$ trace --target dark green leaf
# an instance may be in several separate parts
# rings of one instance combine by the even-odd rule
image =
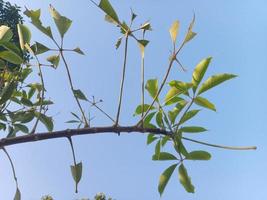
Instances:
[[[177,160],[176,156],[174,156],[174,155],[167,152],[160,152],[159,155],[153,155],[152,160],[157,161],[157,160],[160,161],[175,160]]]
[[[14,124],[14,127],[18,130],[23,132],[24,133],[29,133],[29,128],[28,130],[27,126],[20,124]]]
[[[54,127],[54,126],[53,122],[52,117],[49,117],[41,113],[35,112],[35,116],[40,119],[40,120],[46,127],[48,131],[52,131]]]
[[[61,36],[61,38],[63,38],[65,34],[68,30],[70,27],[72,23],[72,21],[66,17],[65,16],[61,16],[59,12],[51,5],[50,6],[50,13],[52,17],[53,18],[59,32]]]
[[[5,132],[6,128],[6,124],[2,123],[0,123],[0,129],[1,131],[3,129]]]
[[[1,99],[0,100],[0,105],[1,105],[8,101],[11,97],[16,87],[16,83],[12,82],[11,82],[7,84],[2,90],[0,94]]]
[[[179,130],[182,132],[189,133],[195,133],[204,132],[208,130],[202,127],[196,126],[189,126],[187,127],[183,127]]]
[[[160,177],[158,186],[158,190],[160,194],[160,196],[162,195],[167,184],[170,178],[174,171],[177,166],[177,164],[175,164],[173,165],[168,168],[162,173]]]
[[[147,145],[151,144],[152,143],[156,140],[158,139],[155,135],[150,133],[149,135],[148,133],[147,140]]]
[[[31,107],[33,106],[33,104],[30,100],[25,98],[21,98],[21,103],[26,106]]]
[[[194,101],[196,104],[203,107],[211,110],[216,111],[215,105],[205,98],[199,96],[195,98]]]
[[[38,55],[46,52],[50,50],[51,49],[42,44],[38,42],[35,43],[35,44],[31,46],[31,49],[34,51],[35,55]]]
[[[108,0],[101,0],[99,4],[99,7],[109,16],[115,21],[118,23],[119,23],[119,19],[115,11],[112,6]]]
[[[204,59],[198,63],[194,70],[192,78],[193,87],[193,91],[195,92],[197,88],[205,74],[208,67],[212,58],[211,57],[207,57],[209,58]]]
[[[11,63],[16,64],[21,64],[23,63],[23,59],[18,55],[12,51],[1,51],[0,54],[0,58],[1,58]]]
[[[148,127],[147,128],[151,126],[150,123],[156,112],[153,112],[149,114],[145,117],[144,121],[143,125],[144,123],[144,127]]]
[[[136,110],[135,111],[134,116],[142,114],[144,112],[145,113],[148,109],[150,106],[151,105],[145,104],[143,105],[141,105],[137,106]],[[156,108],[152,106],[150,109],[150,110],[154,110]]]
[[[194,193],[194,186],[192,184],[191,179],[188,175],[187,171],[183,164],[182,163],[179,167],[179,178],[180,182],[183,186],[187,192],[192,193]]]
[[[24,114],[21,119],[20,118],[21,123],[27,123],[33,120],[34,116],[35,116],[34,113],[35,112],[28,112]]]
[[[82,100],[88,101],[87,97],[85,96],[83,92],[79,89],[77,90],[73,90],[74,94],[75,97]]]
[[[212,76],[205,81],[201,86],[198,92],[198,95],[218,85],[228,80],[236,77],[236,75],[230,74],[220,74]]]
[[[64,123],[80,123],[80,121],[74,120],[70,120],[66,122]]]
[[[77,53],[79,53],[77,54],[85,55],[83,51],[78,47],[72,50]]]
[[[193,151],[189,153],[186,157],[186,159],[191,160],[210,160],[211,158],[211,154],[205,151]]]

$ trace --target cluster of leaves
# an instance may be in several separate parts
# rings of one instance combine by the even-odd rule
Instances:
[[[158,79],[152,79],[148,80],[145,87],[150,96],[155,100],[156,106],[149,104],[141,104],[136,108],[135,115],[140,115],[146,111],[147,115],[143,121],[143,126],[146,128],[159,128],[167,131],[169,134],[163,137],[162,136],[158,137],[153,134],[149,134],[147,138],[147,144],[149,145],[156,141],[155,152],[151,159],[158,161],[175,161],[175,164],[172,165],[165,170],[160,177],[158,188],[160,195],[162,195],[169,180],[175,169],[178,168],[179,180],[187,192],[194,193],[195,189],[187,172],[184,162],[186,160],[209,160],[211,157],[210,153],[201,150],[189,152],[183,143],[183,134],[194,134],[207,131],[205,127],[188,125],[187,122],[198,114],[201,110],[198,108],[191,109],[194,105],[214,111],[216,111],[215,105],[206,98],[202,96],[205,92],[226,81],[235,77],[233,74],[217,74],[210,77],[202,83],[205,74],[211,61],[211,56],[200,61],[195,68],[190,82],[184,82],[180,80],[173,80],[168,83],[170,88],[165,95],[163,102],[160,101],[159,94]],[[170,33],[172,41],[175,46],[177,36],[179,28],[179,22],[177,21],[173,23],[170,29]],[[192,31],[194,22],[194,18],[190,25],[186,36],[182,45],[192,39],[197,34]],[[173,146],[174,153],[164,151],[163,148],[168,144]]]

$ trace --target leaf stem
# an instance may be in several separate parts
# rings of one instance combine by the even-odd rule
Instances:
[[[71,147],[73,159],[73,162],[76,170],[76,168],[77,164],[76,159],[74,147],[72,140],[72,138],[71,137],[67,137]],[[75,193],[78,193],[78,185],[76,182],[75,187]]]
[[[13,175],[16,185],[17,189],[18,187],[18,183],[17,179],[14,165],[12,160],[9,154],[5,148],[3,147],[1,147],[4,152],[6,155],[11,165]]]
[[[120,113],[121,109],[122,100],[124,84],[126,71],[127,60],[128,46],[128,40],[129,36],[127,31],[125,41],[124,55],[124,59],[122,75],[121,83],[120,87],[120,91],[118,107],[116,120],[114,126],[118,126],[119,122]]]

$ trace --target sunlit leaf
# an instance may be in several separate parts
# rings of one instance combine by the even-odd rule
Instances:
[[[236,77],[237,76],[232,74],[228,74],[224,73],[226,74],[220,74],[212,76],[205,81],[201,86],[199,89],[198,94],[198,95],[218,85],[226,81]]]
[[[172,124],[174,124],[177,117],[182,110],[187,104],[187,102],[183,100],[183,101],[178,102],[174,108],[172,109],[174,110],[169,111],[168,114],[169,120],[170,120]]]
[[[144,112],[145,113],[148,109],[150,106],[151,105],[145,104],[143,105],[141,105],[137,106],[136,110],[135,111],[134,116],[137,115],[139,115],[143,113]],[[150,109],[150,110],[154,110],[155,108],[153,105]]]
[[[169,30],[172,41],[175,45],[177,37],[179,30],[180,24],[178,20],[176,20],[172,25],[170,29]]]
[[[10,41],[11,37],[12,39],[13,34],[11,30],[8,26],[3,25],[1,26],[0,27],[0,42],[6,42]]]
[[[156,79],[152,79],[148,80],[145,87],[146,89],[149,93],[152,98],[155,99],[156,95],[157,97],[158,89],[158,80]],[[158,97],[156,100],[158,101]]]
[[[180,123],[181,124],[187,121],[195,116],[200,110],[193,110],[189,111],[181,118]]]
[[[194,189],[195,190],[193,185],[192,184],[191,179],[188,175],[187,171],[183,164],[182,163],[179,167],[179,178],[180,182],[183,186],[187,192],[192,193],[194,193]]]
[[[167,184],[170,178],[174,171],[177,166],[177,164],[175,164],[169,167],[162,173],[160,177],[158,186],[158,190],[160,194],[160,196],[162,195]]]
[[[207,57],[209,58],[204,59],[198,63],[194,70],[192,78],[193,87],[193,91],[195,92],[197,88],[205,74],[208,67],[212,58],[211,57]]]
[[[47,61],[51,63],[54,67],[55,68],[57,68],[59,64],[60,58],[60,56],[58,55],[51,55],[53,56],[49,56],[47,59]]]
[[[65,16],[61,16],[59,12],[51,5],[50,6],[50,13],[52,17],[53,18],[59,32],[61,36],[61,38],[63,38],[65,34],[68,30],[70,27],[72,23],[72,21],[66,17]]]
[[[186,36],[184,40],[184,43],[186,43],[193,39],[196,35],[196,33],[192,31],[195,21],[195,15],[194,15],[192,20],[189,26]]]
[[[195,98],[194,101],[196,104],[203,107],[211,110],[216,111],[216,109],[215,105],[205,98],[199,96]]]
[[[25,44],[28,44],[29,46],[31,38],[31,33],[28,27],[22,24],[17,24],[18,33],[19,37],[20,46],[23,51],[25,48]]]
[[[18,55],[15,53],[11,51],[1,51],[0,54],[0,58],[1,58],[11,63],[16,64],[21,64],[23,63],[23,59]]]

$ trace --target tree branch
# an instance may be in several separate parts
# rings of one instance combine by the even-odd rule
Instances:
[[[7,146],[25,143],[31,142],[35,142],[43,140],[53,139],[60,138],[69,138],[73,136],[87,135],[105,133],[134,133],[132,132],[139,133],[152,133],[156,135],[169,135],[169,137],[172,133],[166,130],[161,129],[157,128],[144,128],[136,126],[123,126],[119,127],[111,126],[107,126],[105,127],[96,127],[77,129],[68,129],[59,131],[49,132],[37,133],[33,135],[27,135],[10,138],[2,138],[0,141],[0,148],[6,147]],[[188,138],[184,137],[182,137],[182,139],[196,143],[209,146],[226,149],[237,150],[255,150],[256,148],[255,146],[245,147],[230,147],[218,145],[211,144]]]

